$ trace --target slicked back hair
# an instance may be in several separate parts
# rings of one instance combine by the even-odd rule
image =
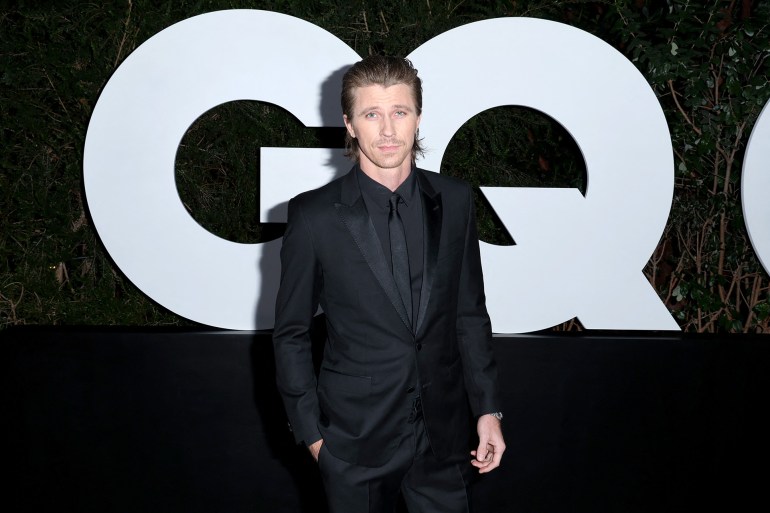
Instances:
[[[422,80],[417,76],[417,71],[408,59],[387,56],[373,55],[365,58],[352,66],[343,76],[341,100],[342,110],[349,120],[353,120],[356,88],[377,85],[388,87],[398,84],[405,84],[410,88],[416,107],[416,115],[420,116],[422,109]],[[359,163],[359,145],[357,139],[352,137],[346,130],[345,141],[346,156],[350,158],[355,162]],[[419,130],[415,134],[412,150],[412,163],[419,156],[424,156],[424,150],[420,144]]]

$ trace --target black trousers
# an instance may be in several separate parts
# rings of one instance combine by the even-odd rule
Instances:
[[[420,415],[411,425],[413,430],[402,441],[392,459],[380,467],[365,467],[352,464],[337,458],[322,444],[318,462],[328,501],[330,513],[393,513],[397,505],[399,493],[403,494],[409,513],[469,513],[469,503],[462,465],[470,466],[469,461],[464,463],[437,461],[430,448],[423,421]]]

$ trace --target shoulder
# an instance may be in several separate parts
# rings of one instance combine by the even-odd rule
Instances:
[[[426,183],[436,192],[456,202],[457,201],[470,199],[472,195],[472,186],[464,180],[434,172],[417,168],[420,178],[422,184]]]
[[[417,168],[417,172],[436,188],[461,191],[467,191],[471,188],[470,184],[462,179],[435,172]]]

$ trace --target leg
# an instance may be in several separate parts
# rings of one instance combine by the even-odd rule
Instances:
[[[469,503],[466,487],[466,483],[462,472],[461,463],[437,460],[431,451],[422,419],[415,422],[415,458],[401,485],[401,490],[410,513],[469,513]]]
[[[393,513],[396,507],[400,485],[413,457],[413,445],[411,437],[407,437],[402,443],[391,460],[381,467],[366,467],[355,465],[337,458],[323,445],[320,452],[318,464],[321,472],[327,497],[330,513]]]

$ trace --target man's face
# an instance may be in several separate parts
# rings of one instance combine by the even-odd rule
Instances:
[[[344,116],[344,121],[350,136],[357,139],[359,147],[359,160],[362,170],[366,172],[382,172],[386,170],[399,170],[407,172],[411,169],[412,151],[415,136],[420,120],[410,88],[404,84],[396,84],[386,88],[380,85],[373,85],[356,88],[354,92],[355,98],[352,117]]]

